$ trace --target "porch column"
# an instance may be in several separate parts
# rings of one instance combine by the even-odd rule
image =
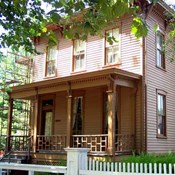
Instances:
[[[67,104],[67,127],[66,142],[66,147],[70,147],[71,145],[71,127],[72,113],[72,95],[71,90],[70,83],[68,83],[68,89]]]
[[[110,85],[111,88],[108,88],[107,95],[108,93],[108,152],[110,155],[114,155],[115,153],[115,121],[116,105],[116,86],[113,82],[111,87]]]
[[[13,106],[13,98],[12,100],[11,95],[9,95],[9,102],[8,113],[8,117],[7,132],[7,148],[6,146],[7,151],[10,151],[11,147],[10,149],[10,141],[12,126],[12,120]]]
[[[35,101],[34,102],[34,121],[33,136],[33,151],[36,152],[36,151],[37,147],[36,149],[37,145],[37,134],[38,120],[38,107],[39,103],[38,96],[37,94]]]

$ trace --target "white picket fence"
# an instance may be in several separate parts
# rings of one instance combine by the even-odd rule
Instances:
[[[44,172],[55,173],[59,173],[66,174],[67,172],[67,167],[61,166],[52,166],[42,165],[26,164],[9,163],[0,163],[0,175],[4,174],[3,173],[3,170],[17,170],[28,171],[28,175],[34,175],[34,172]]]
[[[96,161],[92,159],[89,159],[88,163],[88,167],[87,170],[80,170],[80,175],[140,175],[161,175],[159,174],[170,175],[175,174],[174,169],[175,171],[175,164],[167,164],[169,165],[158,163],[160,164],[154,163],[155,164],[149,163],[133,163],[109,162],[104,162]]]
[[[155,164],[147,163],[139,163],[141,164],[136,163],[132,163],[110,162],[102,162],[91,159],[88,160],[87,153],[89,149],[83,148],[66,148],[67,154],[67,167],[59,166],[34,165],[28,164],[24,164],[4,163],[0,163],[0,175],[2,175],[2,169],[13,170],[24,170],[30,172],[27,174],[32,175],[34,175],[34,172],[44,172],[57,173],[61,173],[65,175],[170,175],[175,174],[175,164],[161,164],[153,163]]]

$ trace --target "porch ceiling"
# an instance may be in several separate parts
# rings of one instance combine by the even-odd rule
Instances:
[[[69,88],[68,84],[71,84],[71,89],[77,89],[106,85],[109,83],[109,76],[112,75],[116,78],[116,82],[122,83],[121,86],[124,81],[124,84],[128,84],[128,82],[132,82],[135,80],[139,80],[141,76],[137,74],[115,68],[109,68],[105,69],[92,72],[87,72],[79,74],[73,74],[69,76],[65,77],[60,77],[52,79],[35,82],[29,84],[12,87],[11,96],[13,98],[19,98],[28,99],[34,97],[38,94],[43,94],[56,92],[63,91],[67,91]]]

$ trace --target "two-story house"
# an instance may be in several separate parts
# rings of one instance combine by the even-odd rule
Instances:
[[[175,122],[174,118],[175,110],[175,100],[174,96],[175,92],[175,64],[169,62],[170,55],[163,51],[163,44],[166,39],[168,28],[163,12],[171,9],[162,0],[156,4],[148,7],[145,19],[149,27],[149,32],[147,37],[138,39],[130,32],[132,19],[129,15],[115,21],[115,27],[109,27],[104,30],[104,36],[107,33],[111,36],[115,37],[117,41],[110,45],[105,37],[89,36],[86,41],[76,40],[70,40],[63,38],[56,28],[52,29],[56,32],[59,39],[59,43],[52,47],[48,47],[46,39],[40,38],[35,43],[36,48],[41,54],[35,56],[33,66],[33,83],[20,86],[13,87],[10,94],[8,131],[8,149],[14,148],[13,144],[18,142],[20,139],[11,135],[10,131],[13,112],[13,99],[24,99],[31,100],[32,106],[30,121],[32,140],[31,154],[34,160],[44,159],[49,160],[57,159],[59,155],[64,155],[64,147],[86,147],[90,148],[89,154],[98,156],[127,154],[133,151],[139,152],[162,153],[169,151],[175,151]],[[156,22],[159,27],[156,33],[153,29]],[[19,150],[26,151],[23,148],[24,144],[20,143]],[[28,139],[24,139],[26,144]]]

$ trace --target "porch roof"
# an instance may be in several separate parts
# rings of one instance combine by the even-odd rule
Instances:
[[[68,88],[68,84],[71,84],[71,89],[77,89],[89,87],[105,85],[109,82],[109,76],[112,75],[114,76],[117,82],[119,79],[123,79],[131,81],[140,79],[141,75],[130,72],[116,68],[107,68],[100,70],[91,72],[87,72],[73,73],[69,76],[63,77],[58,77],[50,79],[45,79],[45,80],[28,84],[17,86],[12,87],[11,96],[13,98],[23,98],[25,99],[33,97],[38,94],[44,94],[54,92],[70,90]],[[93,84],[92,81],[96,83]]]

